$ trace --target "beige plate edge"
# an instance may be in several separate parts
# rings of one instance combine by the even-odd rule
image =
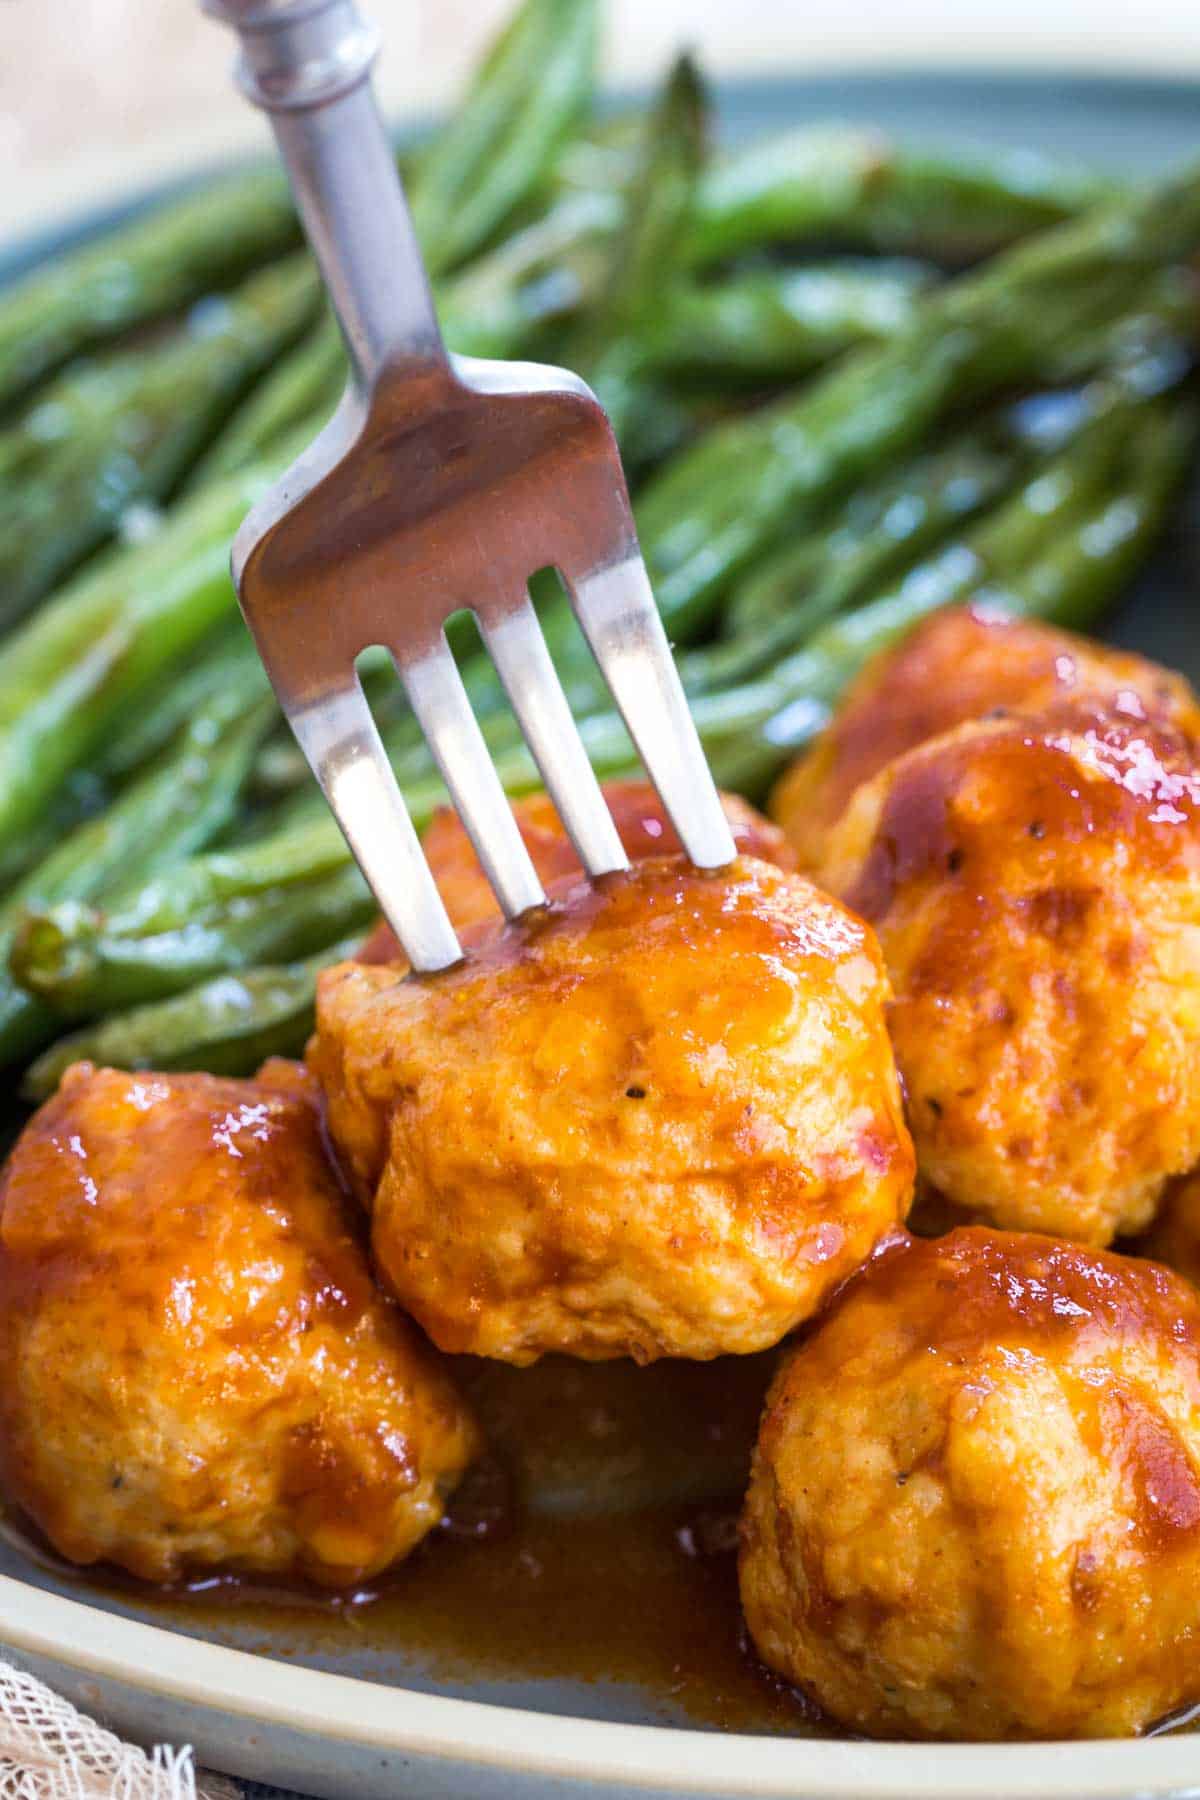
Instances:
[[[216,1646],[39,1590],[11,1577],[0,1577],[0,1642],[17,1657],[58,1666],[95,1681],[132,1685],[144,1694],[329,1742],[344,1743],[498,1777],[526,1778],[651,1794],[755,1796],[755,1800],[908,1800],[916,1794],[935,1800],[1109,1800],[1200,1793],[1200,1735],[1135,1742],[989,1746],[885,1744],[754,1738],[547,1715],[383,1686]]]

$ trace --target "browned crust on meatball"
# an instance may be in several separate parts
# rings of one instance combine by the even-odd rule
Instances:
[[[872,1261],[779,1372],[767,1401],[744,1516],[740,1580],[749,1629],[764,1659],[843,1722],[873,1734],[978,1739],[1132,1734],[1200,1695],[1200,1583],[1200,1308],[1187,1286],[1161,1267],[1044,1238],[967,1228],[935,1241],[912,1240]]]
[[[923,1177],[949,1200],[1006,1227],[1046,1230],[1100,1245],[1146,1224],[1168,1178],[1189,1169],[1200,1156],[1200,1064],[1192,1053],[1200,1020],[1200,788],[1191,741],[1170,730],[1113,717],[1060,714],[1055,721],[1010,719],[965,725],[906,754],[862,790],[829,844],[822,880],[876,926],[894,987],[890,1024]]]
[[[1135,654],[1106,647],[1040,622],[1010,618],[994,609],[970,605],[938,611],[895,646],[872,659],[847,692],[831,725],[778,783],[769,807],[806,869],[819,865],[829,836],[857,790],[899,755],[960,724],[999,712],[1040,712],[1085,701],[1133,722],[1160,721],[1200,739],[1200,703],[1185,678]]]
[[[214,1567],[342,1585],[360,1580],[403,1556],[442,1516],[443,1498],[476,1449],[476,1430],[435,1357],[373,1284],[357,1225],[326,1151],[318,1092],[301,1065],[271,1063],[255,1081],[120,1072],[78,1064],[26,1128],[0,1180],[0,1474],[4,1489],[62,1554],[80,1563],[105,1559],[155,1582]]]
[[[438,808],[421,840],[426,859],[453,924],[460,928],[499,917],[500,909],[463,825],[453,808]],[[621,843],[631,861],[680,853],[682,846],[656,791],[648,782],[608,781],[602,789]],[[514,800],[512,810],[521,835],[543,886],[583,873],[578,858],[554,805],[544,792],[535,792]],[[796,857],[781,830],[740,797],[724,793],[720,800],[739,852],[792,870]],[[381,921],[364,944],[358,959],[372,964],[401,961],[402,953],[392,930]]]
[[[375,1258],[395,1293],[441,1347],[525,1363],[552,1349],[588,1358],[716,1355],[766,1348],[807,1315],[907,1210],[913,1165],[884,1020],[885,980],[870,930],[803,879],[747,858],[718,874],[700,874],[679,858],[661,858],[597,883],[559,883],[546,912],[516,926],[478,925],[465,964],[430,981],[349,963],[322,977],[311,1063],[327,1094],[333,1141],[371,1211]]]

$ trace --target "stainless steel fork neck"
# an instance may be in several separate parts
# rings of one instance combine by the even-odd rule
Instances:
[[[249,99],[266,110],[290,110],[328,103],[358,84],[369,74],[379,48],[378,34],[357,12],[351,0],[201,0],[202,10],[234,27],[241,35],[241,52],[234,70],[238,84]]]
[[[238,31],[241,47],[236,80],[251,100],[268,112],[307,235],[319,263],[343,331],[359,386],[370,389],[384,370],[407,363],[446,360],[428,282],[392,152],[369,83],[378,40],[351,0],[200,0],[205,10]]]

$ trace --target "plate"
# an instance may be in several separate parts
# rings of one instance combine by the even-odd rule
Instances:
[[[420,1800],[743,1800],[879,1800],[923,1795],[935,1800],[1109,1800],[1200,1793],[1200,1737],[1185,1734],[1132,1743],[997,1746],[880,1744],[784,1732],[767,1704],[755,1729],[737,1729],[739,1676],[730,1649],[723,1729],[686,1688],[691,1646],[655,1614],[655,1590],[634,1573],[615,1610],[630,1635],[654,1637],[661,1662],[651,1679],[617,1659],[556,1665],[556,1642],[547,1635],[540,1656],[503,1654],[506,1620],[517,1619],[518,1593],[490,1595],[486,1653],[430,1647],[406,1632],[403,1581],[379,1608],[315,1614],[262,1605],[243,1610],[201,1595],[166,1608],[129,1588],[101,1587],[34,1554],[16,1535],[0,1536],[0,1644],[82,1706],[143,1741],[189,1742],[210,1766],[321,1796],[420,1796]],[[723,130],[733,137],[836,116],[920,139],[1072,154],[1139,175],[1182,161],[1196,143],[1200,85],[1162,80],[912,74],[766,81],[729,86],[718,95]],[[1180,509],[1167,541],[1109,626],[1108,636],[1200,677],[1200,636],[1194,625],[1200,578],[1199,487]],[[577,1496],[547,1531],[597,1583],[608,1578],[590,1558],[603,1537],[603,1498],[584,1481],[592,1500],[581,1518]],[[0,252],[0,280],[145,203],[144,197]],[[682,1493],[697,1466],[684,1432],[677,1451],[681,1491],[655,1501],[660,1526],[673,1506],[703,1502],[704,1493]],[[655,1380],[649,1423],[689,1417],[672,1375]],[[588,1462],[584,1446],[571,1470],[558,1469],[542,1495],[577,1493]],[[556,1394],[551,1372],[546,1405],[566,1417],[585,1416],[578,1395]],[[693,1636],[715,1628],[704,1612]]]

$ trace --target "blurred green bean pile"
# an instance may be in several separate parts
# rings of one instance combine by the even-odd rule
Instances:
[[[594,96],[599,0],[524,0],[446,125],[401,160],[449,344],[461,353],[544,357],[582,370],[611,410],[634,488],[642,544],[717,780],[754,797],[822,724],[849,676],[933,607],[978,596],[1077,626],[1093,622],[1151,545],[1192,453],[1200,168],[1138,190],[1047,160],[912,151],[855,129],[804,130],[724,154],[711,150],[702,80],[681,60],[644,113],[602,116]],[[46,1095],[70,1060],[239,1072],[304,1042],[317,970],[352,944],[372,917],[371,900],[281,720],[238,616],[226,566],[230,537],[250,504],[326,419],[345,382],[344,355],[276,173],[241,175],[158,207],[0,294],[0,1060],[28,1098]],[[555,583],[539,577],[534,596],[595,764],[605,776],[629,771],[633,754]],[[443,795],[392,672],[367,657],[363,676],[414,816],[423,823]],[[538,779],[468,620],[454,646],[506,787],[517,794]]]

